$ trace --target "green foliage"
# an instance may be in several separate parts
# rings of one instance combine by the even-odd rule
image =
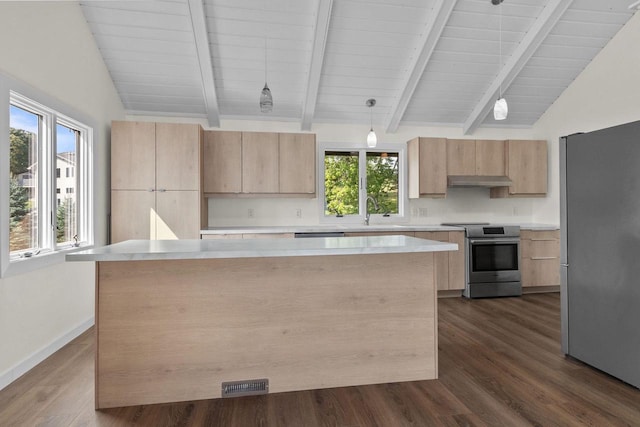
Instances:
[[[17,178],[11,176],[10,181],[10,230],[12,230],[17,226],[18,226],[23,219],[29,212],[29,198],[28,189],[19,185]]]
[[[378,213],[398,213],[398,158],[394,156],[388,156],[386,157],[367,155],[367,194],[373,196],[377,201],[379,206]]]
[[[326,198],[325,211],[327,215],[337,214],[344,215],[357,214],[359,209],[358,200],[358,156],[344,155],[325,155],[325,194]]]
[[[61,243],[66,242],[71,240],[69,226],[68,219],[72,218],[73,214],[72,212],[75,207],[75,203],[71,199],[65,198],[63,202],[57,207],[56,216],[56,242]]]
[[[29,166],[29,156],[31,136],[29,132],[20,129],[10,128],[10,171],[12,176],[16,176],[27,171]]]
[[[359,214],[359,185],[358,157],[357,153],[345,155],[329,154],[325,155],[325,215],[340,215]],[[378,201],[379,209],[374,213],[398,213],[398,156],[382,156],[376,153],[367,153],[367,194],[372,196]]]

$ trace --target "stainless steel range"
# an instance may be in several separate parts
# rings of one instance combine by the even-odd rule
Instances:
[[[464,227],[466,236],[465,249],[466,273],[465,271],[466,283],[463,293],[465,297],[472,298],[514,296],[518,296],[522,294],[520,266],[520,230],[519,226],[509,225],[493,225],[486,223],[465,224],[455,223],[449,223],[444,225]]]

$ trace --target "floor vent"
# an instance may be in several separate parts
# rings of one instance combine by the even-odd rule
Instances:
[[[232,397],[267,394],[269,389],[269,379],[258,379],[256,380],[234,381],[222,383],[222,397]]]

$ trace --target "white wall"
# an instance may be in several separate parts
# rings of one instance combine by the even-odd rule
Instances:
[[[559,223],[559,138],[574,133],[591,131],[640,120],[640,45],[640,13],[636,13],[545,113],[532,130],[534,134],[550,141],[550,165],[549,197],[534,207],[534,219],[543,222]]]
[[[104,244],[107,236],[109,132],[110,120],[124,118],[124,110],[79,7],[76,2],[0,2],[0,71],[92,118],[97,125],[95,142],[95,236],[97,244]],[[25,371],[92,324],[94,308],[94,272],[92,263],[61,263],[32,272],[0,279],[0,389]]]

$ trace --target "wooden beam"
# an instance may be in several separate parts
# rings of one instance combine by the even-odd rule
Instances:
[[[570,5],[573,0],[550,0],[547,5],[506,63],[476,106],[464,124],[463,131],[465,135],[472,134],[480,125],[492,109],[501,87],[503,94],[515,79]]]
[[[308,72],[308,78],[305,96],[303,103],[303,110],[301,126],[302,130],[310,130],[315,111],[320,79],[323,65],[325,49],[331,14],[333,0],[319,0],[312,55]]]
[[[220,127],[219,110],[214,79],[206,20],[204,9],[203,0],[188,0],[190,18],[192,25],[200,69],[201,78],[206,110],[209,126],[216,127]]]
[[[438,0],[430,14],[417,49],[419,53],[413,60],[410,69],[403,82],[399,96],[392,106],[390,115],[386,127],[386,133],[392,133],[396,131],[416,88],[418,83],[421,78],[444,28],[456,4],[457,0]]]

